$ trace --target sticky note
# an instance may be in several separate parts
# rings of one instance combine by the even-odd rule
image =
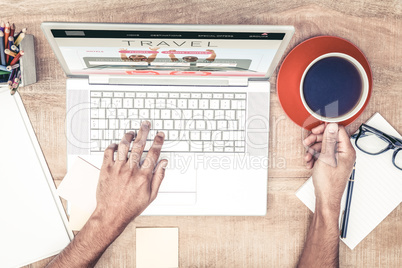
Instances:
[[[178,260],[178,228],[136,228],[136,268],[172,268],[179,267]]]

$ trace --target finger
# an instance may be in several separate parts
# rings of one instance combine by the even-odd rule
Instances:
[[[132,131],[131,131],[123,135],[118,147],[117,161],[125,163],[126,162],[128,158],[128,154],[130,147],[131,143],[134,138],[135,133]]]
[[[119,145],[112,143],[114,144],[111,144],[105,149],[104,154],[103,164],[101,165],[110,165],[114,163],[114,152],[117,150],[118,146]]]
[[[308,137],[303,140],[303,145],[305,146],[309,146],[313,144],[318,142],[322,142],[323,136],[322,134],[315,134],[311,133]]]
[[[338,135],[338,125],[335,123],[329,123],[325,129],[323,137],[321,152],[320,157],[319,159],[323,161],[332,166],[336,166],[336,154]]]
[[[313,158],[312,160],[306,163],[306,168],[311,169],[314,167],[315,160]]]
[[[146,144],[146,140],[150,129],[150,122],[148,121],[143,121],[141,124],[140,128],[136,137],[132,145],[131,151],[129,159],[130,167],[131,168],[139,167],[139,165],[144,148]]]
[[[342,125],[339,128],[339,136],[338,149],[337,147],[338,153],[338,158],[342,161],[344,160],[350,162],[352,165],[355,161],[356,155],[355,150],[352,145],[350,139],[350,138],[345,129]]]
[[[326,126],[326,124],[322,124],[316,127],[311,130],[312,133],[317,135],[319,134],[323,134]]]
[[[321,153],[322,143],[317,143],[313,145],[308,148],[307,149],[307,154],[308,154],[317,159],[318,158],[320,153]]]
[[[165,136],[163,132],[158,132],[154,139],[154,141],[151,147],[148,152],[143,164],[142,163],[141,169],[151,174],[153,171],[159,158],[164,139]]]
[[[153,201],[157,196],[159,188],[165,175],[165,170],[168,163],[168,161],[166,160],[161,160],[156,167],[151,184],[151,201]]]

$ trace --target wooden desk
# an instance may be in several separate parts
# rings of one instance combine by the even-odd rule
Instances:
[[[360,118],[348,128],[353,131],[376,112],[380,113],[402,134],[402,110],[401,106],[402,88],[402,4],[398,1],[379,1],[375,0],[357,1],[304,0],[294,1],[245,1],[241,0],[223,1],[130,1],[126,0],[104,1],[49,1],[39,0],[35,1],[9,1],[6,6],[15,14],[2,14],[2,20],[9,20],[15,23],[18,29],[28,26],[28,32],[35,35],[38,83],[20,90],[22,97],[55,181],[57,185],[66,173],[65,98],[65,76],[40,29],[41,21],[61,21],[214,24],[258,24],[295,25],[296,31],[287,52],[301,42],[311,37],[321,35],[333,35],[345,38],[357,45],[366,55],[372,67],[374,80],[374,91],[369,105]],[[293,267],[297,262],[303,247],[307,229],[312,213],[295,197],[295,192],[311,174],[305,169],[302,158],[304,151],[300,141],[307,134],[288,119],[280,107],[275,89],[276,71],[271,80],[271,112],[270,159],[268,193],[268,209],[266,217],[138,217],[109,248],[98,263],[98,267],[135,267],[135,226],[178,226],[180,230],[180,267]],[[341,242],[340,249],[340,263],[342,267],[402,267],[402,207],[398,206],[353,252]],[[31,265],[29,267],[44,267],[50,258]]]

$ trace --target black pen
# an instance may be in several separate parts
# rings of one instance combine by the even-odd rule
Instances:
[[[343,218],[341,232],[340,237],[342,238],[346,238],[348,222],[350,210],[354,182],[355,170],[355,163],[353,167],[353,170],[348,183],[348,188],[347,192],[345,208]]]

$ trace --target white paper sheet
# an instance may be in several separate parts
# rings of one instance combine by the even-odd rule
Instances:
[[[376,156],[365,154],[355,147],[354,139],[351,139],[352,143],[355,148],[357,157],[356,162],[356,166],[355,179],[348,226],[347,237],[342,239],[349,248],[353,249],[388,215],[402,202],[402,171],[396,168],[392,162],[392,150]],[[315,208],[315,201],[314,188],[311,177],[296,193],[297,197],[311,210],[314,212]],[[402,137],[380,114],[376,113],[366,124],[376,128],[386,133],[402,139]],[[345,206],[346,188],[344,194],[341,206],[342,212]]]
[[[18,92],[12,97],[7,87],[4,91],[0,86],[0,146],[1,150],[0,159],[0,228],[1,232],[0,241],[0,267],[19,267],[56,254],[69,244],[74,235],[67,227],[67,219],[60,200],[56,194],[56,189],[43,155],[21,100]]]

